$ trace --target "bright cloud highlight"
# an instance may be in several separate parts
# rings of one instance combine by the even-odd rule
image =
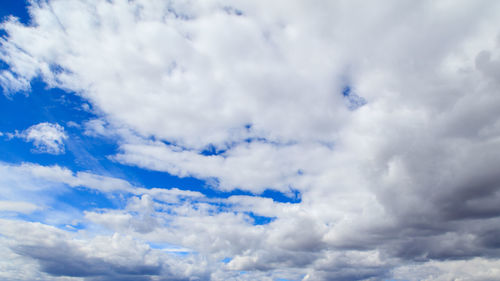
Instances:
[[[28,142],[32,142],[35,147],[33,151],[39,153],[60,154],[65,153],[65,146],[64,142],[68,137],[64,130],[64,128],[58,124],[52,124],[47,122],[43,122],[32,126],[21,132],[11,133],[7,134],[12,138],[17,137],[23,139]]]

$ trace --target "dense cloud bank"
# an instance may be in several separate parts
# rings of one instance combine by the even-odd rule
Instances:
[[[392,280],[500,280],[500,197],[500,32],[500,4],[496,1],[246,1],[102,1],[56,0],[31,2],[29,27],[11,17],[2,24],[8,35],[1,38],[0,57],[10,68],[0,72],[0,83],[8,95],[30,91],[30,81],[39,77],[49,85],[79,95],[89,102],[98,118],[81,124],[88,135],[114,140],[120,150],[109,158],[120,163],[179,176],[193,176],[207,181],[211,188],[224,191],[245,190],[255,195],[214,198],[182,189],[142,188],[119,179],[95,175],[92,171],[75,173],[59,166],[0,164],[0,211],[8,214],[0,222],[1,276],[5,280],[245,280]],[[51,210],[54,195],[75,188],[88,188],[121,202],[121,208],[98,208],[86,211],[70,210],[74,217]],[[62,140],[67,138],[62,127],[45,123],[44,127],[60,134],[48,140],[45,133],[30,139],[31,130],[24,136],[50,153],[63,153]],[[290,196],[299,191],[301,203],[283,203],[259,196],[266,189],[278,190]],[[41,222],[28,222],[13,214],[38,214]],[[255,223],[258,217],[270,218],[267,224]]]

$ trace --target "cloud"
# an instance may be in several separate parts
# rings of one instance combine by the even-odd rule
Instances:
[[[147,189],[136,187],[110,189],[99,187],[113,183],[123,187],[126,182],[90,174],[84,176],[59,167],[46,167],[30,164],[18,166],[3,165],[11,179],[17,178],[16,188],[3,188],[6,194],[21,187],[24,198],[30,198],[30,194],[42,188],[42,195],[58,185],[85,186],[109,194],[119,192],[126,201],[125,207],[116,209],[88,209],[79,220],[87,230],[58,229],[45,224],[2,220],[2,234],[10,239],[7,245],[15,254],[39,262],[41,272],[55,276],[79,276],[91,280],[114,280],[122,278],[140,278],[144,275],[183,280],[196,275],[206,279],[210,271],[213,280],[225,280],[241,271],[247,271],[248,280],[282,277],[286,275],[291,279],[318,280],[334,280],[381,279],[397,276],[412,280],[410,268],[400,260],[409,260],[426,270],[428,262],[452,259],[462,260],[482,254],[492,257],[491,262],[495,262],[497,237],[492,220],[471,222],[442,222],[441,228],[407,226],[392,220],[384,222],[372,198],[348,194],[336,194],[337,201],[346,203],[329,209],[331,198],[326,198],[322,201],[315,200],[313,205],[304,201],[298,204],[278,203],[269,198],[250,196],[233,196],[226,199],[207,198],[199,193],[174,189]],[[141,249],[149,249],[161,262],[154,267],[139,260],[145,252],[129,245],[130,241],[146,241],[152,245],[164,245],[157,251],[144,244]],[[266,225],[254,225],[248,212],[263,216],[273,216],[277,218]],[[58,225],[73,224],[74,217],[58,221]],[[433,270],[434,276],[446,276],[446,269]],[[191,265],[190,258],[197,259],[197,267],[176,264],[186,262]],[[118,251],[122,246],[132,251],[125,255]],[[227,257],[232,257],[225,266],[220,261]],[[164,253],[175,256],[169,258],[163,257]],[[184,259],[181,253],[187,253],[188,259]],[[362,214],[366,208],[371,214]],[[474,273],[464,271],[463,276]],[[13,233],[25,233],[21,237]],[[133,267],[123,265],[132,262]],[[175,272],[167,268],[179,268]],[[101,242],[111,246],[102,247]],[[328,221],[335,218],[334,224]]]
[[[498,276],[498,260],[492,260],[484,258],[476,258],[466,261],[458,261],[454,260],[444,261],[433,261],[422,264],[419,264],[404,266],[395,270],[395,277],[399,279],[414,280],[430,279],[435,280],[448,280],[451,278],[455,278],[459,276],[465,280],[500,280]]]
[[[69,263],[66,267],[86,278],[133,278],[143,273],[188,278],[189,266],[181,273],[171,273],[159,254],[138,242],[165,243],[194,251],[205,264],[191,275],[213,280],[282,278],[313,280],[378,280],[388,278],[443,280],[447,278],[498,279],[498,271],[479,272],[469,268],[496,265],[500,257],[497,226],[500,219],[500,153],[499,84],[498,3],[487,1],[454,3],[426,1],[337,2],[261,1],[210,1],[185,3],[177,1],[101,1],[55,0],[32,3],[33,25],[28,27],[9,19],[2,25],[9,35],[1,40],[0,58],[10,67],[0,73],[0,84],[9,91],[29,90],[29,81],[39,77],[51,87],[59,87],[84,97],[99,115],[83,126],[89,136],[111,138],[119,146],[118,153],[109,157],[120,163],[181,176],[193,176],[215,183],[210,187],[225,191],[243,189],[256,196],[211,198],[181,189],[149,189],[88,171],[75,172],[59,166],[47,167],[38,165],[2,166],[8,193],[2,201],[25,202],[39,206],[14,191],[13,187],[24,186],[38,196],[40,188],[86,187],[107,194],[123,194],[123,207],[86,210],[79,214],[92,230],[120,234],[88,238],[89,249],[68,238],[56,240],[69,251],[57,253],[58,261],[71,258],[89,266],[79,269]],[[42,152],[64,153],[65,132],[58,124],[41,123],[21,133]],[[43,272],[69,276],[46,254],[56,247],[44,244],[27,252],[25,243],[15,239],[13,251],[38,261]],[[282,203],[257,196],[268,188],[290,194],[293,189],[301,194],[300,204]],[[274,218],[268,224],[254,225],[250,214]],[[145,259],[112,247],[113,243],[128,245]],[[29,229],[41,227],[49,233],[61,233],[47,226],[24,224]],[[134,260],[133,273],[123,269]],[[131,255],[131,260],[120,260],[121,254]],[[450,268],[463,268],[450,276]],[[12,229],[19,227],[10,222],[5,225]],[[29,175],[28,179],[8,174]]]
[[[23,131],[19,133],[17,132],[14,134],[9,134],[11,138],[16,137],[21,138],[28,142],[32,142],[35,147],[34,151],[38,153],[59,154],[65,153],[65,147],[64,142],[68,137],[64,130],[64,128],[58,124],[54,124],[46,122],[44,122],[32,126]]]
[[[125,164],[135,164],[141,167],[154,170],[168,172],[182,177],[187,176],[193,176],[206,179],[217,178],[219,183],[214,187],[224,190],[231,190],[237,188],[249,190],[258,193],[269,187],[285,192],[289,192],[290,188],[300,183],[301,173],[315,172],[316,167],[321,158],[331,153],[330,149],[322,145],[302,144],[277,144],[256,141],[237,145],[218,155],[206,156],[192,150],[182,150],[175,146],[165,144],[161,142],[151,142],[132,144],[125,144],[121,146],[122,152],[113,158]],[[302,154],[305,150],[308,154]]]
[[[38,207],[32,203],[15,201],[0,201],[0,212],[10,211],[14,212],[23,213],[29,214],[38,209]]]
[[[195,280],[198,274],[198,280],[204,277],[204,273],[191,270],[194,260],[189,257],[181,259],[172,257],[158,250],[152,249],[148,246],[129,237],[116,234],[109,236],[97,236],[91,239],[85,239],[74,237],[55,228],[33,223],[9,221],[1,220],[2,234],[11,239],[10,248],[19,255],[31,257],[39,262],[41,270],[53,276],[83,277],[89,280],[152,280],[153,276],[163,275],[164,280]],[[27,235],[18,233],[30,233]]]

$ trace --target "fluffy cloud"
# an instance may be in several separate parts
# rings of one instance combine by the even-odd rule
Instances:
[[[0,221],[2,228],[2,234],[11,239],[15,237],[9,248],[18,255],[30,257],[38,261],[42,271],[54,276],[60,276],[83,277],[87,280],[153,280],[151,276],[163,275],[163,280],[197,280],[204,279],[204,273],[192,269],[194,263],[204,263],[188,257],[184,258],[176,258],[170,255],[166,255],[159,250],[155,250],[146,244],[136,241],[130,237],[117,234],[109,236],[98,236],[91,239],[78,238],[55,228],[34,223],[7,221]]]
[[[46,222],[66,226],[59,229],[46,224],[25,222],[17,220],[2,220],[3,247],[19,260],[37,261],[29,270],[31,274],[43,276],[47,279],[70,276],[92,280],[120,280],[148,278],[163,280],[272,280],[279,278],[314,280],[349,280],[395,278],[412,280],[445,278],[449,272],[447,260],[454,259],[469,264],[464,259],[485,254],[489,259],[475,259],[474,264],[483,268],[498,261],[496,248],[498,233],[495,229],[498,219],[467,221],[442,221],[439,227],[407,225],[383,210],[374,198],[365,194],[336,193],[336,208],[331,207],[332,198],[322,195],[323,200],[309,201],[308,196],[299,204],[279,203],[269,198],[250,196],[233,196],[226,199],[207,198],[200,193],[175,189],[147,189],[132,186],[125,181],[86,173],[82,176],[63,168],[24,164],[20,166],[2,165],[3,194],[11,194],[6,202],[13,202],[15,191],[21,192],[24,199],[35,198],[39,203],[42,194],[55,196],[71,186],[83,186],[109,195],[118,193],[127,201],[122,209],[89,209],[78,216],[52,218]],[[265,225],[254,225],[253,216],[271,216],[275,219]],[[479,276],[470,268],[454,275],[469,278]],[[483,274],[486,279],[498,278],[494,270]],[[17,270],[11,269],[4,275],[10,278],[19,274]],[[41,208],[47,217],[53,217],[57,212]],[[67,225],[85,225],[84,229],[77,231]],[[247,272],[243,278],[238,277],[241,271]],[[50,205],[49,196],[44,205]],[[1,211],[23,211],[10,209]],[[221,261],[228,258],[226,265]]]
[[[0,74],[0,84],[9,91],[29,90],[29,81],[38,76],[52,87],[59,87],[83,96],[100,114],[99,119],[86,123],[87,134],[117,139],[119,153],[110,157],[122,163],[182,176],[193,176],[214,182],[213,187],[227,191],[238,188],[259,194],[266,189],[300,192],[302,200],[299,204],[278,203],[269,199],[251,196],[209,200],[200,194],[180,190],[142,189],[121,180],[103,177],[89,172],[76,173],[57,167],[29,166],[30,173],[39,173],[39,177],[70,186],[87,186],[105,193],[129,194],[124,209],[88,210],[81,216],[94,226],[122,234],[104,241],[129,244],[146,258],[157,254],[130,242],[128,236],[156,243],[170,243],[197,253],[209,264],[191,275],[213,280],[282,278],[313,280],[376,280],[388,278],[443,280],[447,277],[498,280],[498,271],[476,272],[465,266],[450,277],[449,269],[471,264],[486,268],[500,259],[498,232],[495,228],[500,219],[500,177],[496,167],[500,166],[499,71],[498,15],[500,7],[495,1],[457,2],[438,1],[324,2],[209,1],[184,3],[177,1],[52,1],[32,2],[33,26],[27,27],[11,19],[3,24],[9,36],[1,39],[0,58],[11,67]],[[74,243],[65,242],[75,260],[87,259],[108,265],[109,271],[96,271],[102,276],[131,277],[120,269],[130,261],[115,261],[122,253],[109,248],[109,256],[97,256]],[[30,141],[45,152],[59,152],[64,139],[57,126],[43,123],[60,137],[51,138],[36,126]],[[30,255],[40,263],[42,272],[64,275],[51,267],[46,254]],[[138,267],[153,265],[148,272],[161,275],[166,265],[132,259]],[[267,225],[253,225],[252,215],[275,218]],[[90,245],[99,245],[100,238],[92,238]],[[13,195],[8,200],[24,201]],[[226,265],[219,261],[231,257]]]
[[[12,138],[15,137],[21,138],[28,142],[32,142],[35,147],[34,151],[39,153],[60,154],[65,153],[65,147],[64,142],[68,137],[64,130],[64,128],[58,124],[54,124],[46,122],[44,122],[32,126],[21,132],[16,132],[15,134],[9,133],[8,136]]]

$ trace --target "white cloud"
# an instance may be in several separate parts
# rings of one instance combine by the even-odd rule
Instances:
[[[214,177],[220,180],[217,188],[224,190],[239,188],[250,190],[254,192],[260,192],[269,187],[286,192],[290,191],[290,187],[301,184],[301,173],[317,173],[317,167],[323,165],[319,162],[326,156],[334,154],[327,146],[312,144],[300,144],[282,145],[255,141],[257,142],[240,144],[219,155],[205,156],[191,150],[181,150],[175,146],[170,146],[160,142],[154,142],[121,145],[122,153],[114,157],[121,163],[134,164],[145,168],[167,172],[184,177],[188,175],[208,179]]]
[[[23,213],[27,214],[31,213],[36,210],[40,208],[39,207],[31,203],[26,202],[12,201],[0,201],[0,212],[4,212],[7,211]]]
[[[493,260],[485,258],[475,258],[467,261],[460,260],[458,261],[432,261],[420,264],[407,265],[396,269],[394,273],[395,278],[412,281],[415,280],[435,280],[437,281],[455,279],[459,278],[461,280],[478,280],[482,281],[491,280],[500,280],[499,260]]]
[[[199,193],[174,189],[149,189],[133,187],[124,181],[90,174],[81,175],[62,168],[24,164],[20,166],[3,165],[2,179],[6,180],[3,197],[18,189],[24,198],[30,198],[30,193],[58,195],[52,191],[57,185],[84,186],[104,192],[120,193],[128,198],[124,209],[99,209],[85,211],[79,222],[87,225],[86,230],[69,232],[46,225],[3,220],[1,233],[9,239],[6,245],[21,257],[37,260],[41,267],[41,271],[55,275],[85,276],[90,274],[119,276],[123,278],[134,273],[121,271],[122,266],[131,263],[138,267],[137,271],[164,277],[212,274],[211,280],[224,280],[235,278],[241,270],[247,271],[248,280],[282,278],[313,280],[327,280],[336,275],[337,280],[370,278],[375,279],[395,277],[413,280],[418,274],[401,261],[409,256],[430,257],[439,261],[441,257],[460,256],[465,252],[470,254],[493,250],[486,245],[497,243],[498,232],[494,228],[495,223],[490,220],[471,226],[465,221],[452,223],[460,230],[446,233],[435,230],[426,236],[392,220],[384,221],[388,216],[371,196],[342,191],[331,195],[315,196],[312,201],[309,193],[300,204],[278,203],[271,199],[251,196],[233,196],[226,199],[209,199]],[[160,262],[156,268],[142,263],[151,260],[148,255],[138,250],[122,258],[121,247],[136,249],[130,244],[131,239],[163,246],[166,251],[147,250]],[[271,216],[276,219],[267,225],[254,225],[248,212],[261,216]],[[88,266],[84,269],[68,263],[66,274],[53,264],[56,260],[63,264],[68,260],[77,260]],[[161,252],[173,254],[179,251],[187,253],[190,258],[185,260],[174,257],[165,257]],[[432,272],[437,281],[446,276],[448,271],[444,267]],[[56,222],[58,225],[71,224],[75,217]],[[66,248],[64,256],[49,245]],[[476,276],[473,272],[465,271],[459,276]],[[227,257],[232,259],[225,265],[220,261]],[[31,231],[21,231],[18,227],[29,227]],[[401,237],[400,227],[404,227],[406,234]],[[113,245],[109,247],[99,246],[101,242]],[[107,264],[106,271],[96,263]],[[6,202],[13,202],[15,197],[10,196]],[[116,184],[117,188],[108,188],[109,184]],[[488,274],[496,279],[495,271]],[[37,237],[45,237],[42,244]],[[191,258],[198,260],[191,266]],[[145,244],[141,244],[143,249],[150,249]],[[178,268],[172,272],[165,268]],[[26,233],[20,236],[13,233]]]
[[[28,142],[32,142],[35,147],[34,151],[41,153],[58,154],[63,154],[65,151],[65,147],[64,142],[68,137],[66,133],[64,132],[64,128],[58,124],[54,124],[46,122],[44,122],[32,126],[20,133],[13,134],[13,136],[22,138]]]
[[[189,280],[196,277],[204,279],[206,274],[194,267],[204,263],[192,257],[179,258],[166,254],[130,237],[117,234],[106,236],[97,236],[90,239],[76,234],[71,234],[49,226],[33,223],[14,221],[0,220],[1,232],[6,238],[1,245],[10,244],[9,248],[18,255],[31,257],[38,260],[41,270],[55,276],[65,276],[80,277],[86,280],[94,280],[93,278],[103,278],[98,280],[127,280],[131,278],[140,278],[144,275],[155,276],[161,275],[168,280]]]

